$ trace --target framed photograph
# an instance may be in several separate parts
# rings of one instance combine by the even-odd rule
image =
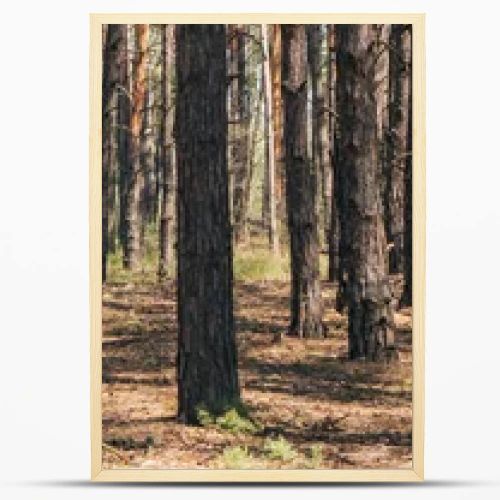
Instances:
[[[422,481],[424,457],[425,148],[425,85],[424,14],[91,14],[90,19],[90,242],[92,479],[98,481],[259,482]]]

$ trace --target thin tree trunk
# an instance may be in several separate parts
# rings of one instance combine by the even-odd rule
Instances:
[[[339,163],[342,198],[341,234],[346,252],[348,280],[346,294],[348,309],[348,352],[351,359],[362,358],[372,360],[381,359],[393,352],[393,324],[387,267],[386,240],[383,220],[379,177],[380,173],[377,158],[377,105],[376,101],[375,64],[377,54],[376,25],[337,25],[336,30],[338,53],[337,94],[339,118]]]
[[[276,171],[273,122],[272,105],[272,91],[270,69],[269,46],[268,25],[262,25],[262,35],[264,51],[263,74],[265,113],[265,122],[266,146],[267,170],[266,168],[268,190],[267,195],[268,211],[269,215],[268,236],[269,246],[275,255],[279,253],[279,242],[277,230],[276,203],[275,173]]]
[[[285,92],[284,96],[285,120],[285,138],[287,189],[287,208],[290,239],[291,271],[292,278],[291,289],[291,313],[290,334],[308,338],[322,338],[326,331],[322,321],[322,302],[319,275],[319,250],[317,226],[316,196],[317,192],[316,177],[313,162],[308,155],[307,138],[307,41],[305,25],[283,25],[283,47]]]
[[[387,194],[389,174],[388,163],[388,145],[390,141],[389,118],[389,38],[391,26],[387,24],[377,25],[377,44],[378,56],[376,62],[375,72],[376,88],[377,114],[378,159],[380,171],[380,187],[383,199],[382,210],[387,232],[387,216],[388,212],[387,201]]]
[[[175,54],[174,49],[174,25],[161,25],[161,90],[160,151],[162,178],[159,243],[160,251],[159,269],[158,273],[160,279],[167,276],[171,255],[173,231],[174,202],[174,164],[175,158],[173,140],[173,75]]]
[[[323,145],[322,136],[324,133],[324,101],[321,74],[322,25],[307,25],[308,45],[308,56],[310,79],[311,107],[311,144],[312,156],[317,184],[317,201],[316,205],[318,224],[318,234],[321,234],[320,228],[325,228],[326,215],[323,210],[324,206],[323,190],[324,184]]]
[[[283,110],[282,87],[282,46],[281,25],[275,24],[271,25],[270,44],[270,70],[272,90],[272,110],[274,157],[275,175],[275,192],[277,239],[279,244],[280,226],[280,221],[284,220],[286,216],[285,189],[285,174],[283,144]]]
[[[410,35],[405,25],[394,25],[391,30],[390,40],[391,52],[389,66],[390,92],[389,125],[390,131],[388,195],[387,205],[388,209],[387,226],[388,241],[394,245],[390,253],[389,267],[391,273],[404,273],[405,265],[404,233],[405,225],[405,175],[407,160],[407,138],[409,115],[408,103],[409,87],[409,73],[408,69],[411,55]]]
[[[322,26],[320,66],[319,68],[320,82],[320,86],[319,117],[320,153],[322,201],[323,202],[322,211],[323,239],[327,246],[329,245],[331,219],[332,199],[332,168],[330,150],[330,135],[329,131],[330,125],[330,111],[329,107],[330,91],[330,82],[328,78],[328,72],[322,69],[325,64],[329,65],[329,55],[325,28]],[[327,54],[325,58],[323,54]]]
[[[231,44],[234,62],[234,74],[230,74],[232,84],[235,88],[234,95],[234,101],[230,100],[234,107],[230,116],[232,120],[232,154],[233,188],[233,216],[234,226],[233,230],[236,243],[240,243],[246,232],[245,203],[245,188],[249,174],[248,165],[248,144],[249,118],[247,96],[246,40],[242,25],[238,25],[233,33],[235,43]]]
[[[141,154],[142,158],[141,163],[144,174],[144,186],[142,202],[142,232],[147,224],[154,221],[154,207],[155,185],[154,172],[155,168],[154,163],[153,122],[154,90],[153,70],[152,61],[147,59],[146,80],[146,87],[141,136]],[[148,42],[148,52],[150,50]]]
[[[241,210],[242,224],[242,230],[241,239],[248,243],[250,239],[249,222],[249,211],[251,204],[251,196],[252,192],[251,187],[253,181],[255,168],[255,154],[262,118],[262,78],[260,78],[259,66],[256,62],[248,64],[248,74],[249,78],[248,91],[248,102],[249,122],[247,135],[247,143],[246,166],[243,193]],[[260,25],[253,25],[248,27],[250,35],[258,39],[260,35]]]
[[[136,269],[139,264],[141,255],[141,213],[140,208],[141,192],[144,187],[144,176],[141,166],[141,136],[146,89],[147,50],[148,46],[149,25],[135,25],[135,60],[133,65],[132,86],[132,106],[130,118],[130,127],[131,135],[130,152],[132,168],[127,190],[126,205],[127,238],[124,255],[124,266],[128,269]]]
[[[335,94],[336,88],[336,60],[335,37],[335,30],[334,25],[327,25],[327,32],[328,62],[328,90],[329,126],[328,124],[330,146],[329,150],[330,156],[330,180],[331,184],[330,193],[330,220],[328,236],[329,254],[329,265],[328,276],[330,281],[335,281],[339,282],[339,248],[340,232],[337,203],[338,204],[336,192],[336,162],[337,158],[336,151],[337,146],[336,133],[336,120],[335,116],[336,104]]]
[[[103,67],[102,90],[102,234],[102,260],[101,264],[102,280],[103,284],[106,280],[108,241],[108,211],[107,188],[109,180],[110,158],[110,137],[109,114],[111,90],[111,79],[109,74],[111,65],[111,51],[109,46],[108,25],[103,25]]]
[[[176,106],[176,147],[178,171],[178,314],[179,324],[177,376],[178,382],[179,418],[188,423],[197,423],[197,410],[203,407],[215,413],[239,399],[239,386],[237,372],[237,359],[234,330],[232,287],[232,242],[229,212],[227,159],[226,42],[224,25],[176,25],[177,62],[176,67],[178,90]]]
[[[405,170],[405,213],[404,246],[405,263],[404,270],[404,286],[401,301],[402,306],[412,306],[412,272],[413,274],[412,259],[413,254],[412,245],[412,171],[413,165],[412,132],[412,126],[413,122],[412,115],[412,50],[411,46],[412,42],[412,26],[407,26],[409,37],[409,51],[408,84],[409,88],[407,105],[408,109],[407,132],[407,150]]]
[[[126,247],[128,228],[126,217],[127,196],[131,173],[130,148],[130,124],[131,102],[129,91],[130,87],[129,58],[129,53],[128,49],[129,43],[129,29],[128,25],[119,25],[121,33],[121,46],[120,44],[118,103],[118,148],[119,178],[119,202],[120,206],[119,225],[119,234],[121,246],[125,254]]]
[[[102,92],[102,281],[106,282],[107,256],[110,245],[110,220],[112,220],[114,207],[114,152],[116,131],[113,125],[116,103],[116,89],[119,78],[119,56],[121,32],[118,25],[106,25],[103,30],[103,69]]]

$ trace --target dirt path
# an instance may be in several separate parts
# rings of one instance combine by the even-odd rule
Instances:
[[[322,340],[301,340],[284,337],[280,344],[274,342],[275,333],[286,330],[288,315],[288,284],[281,282],[237,283],[235,293],[237,335],[242,398],[260,429],[252,434],[234,433],[213,425],[206,427],[187,427],[176,422],[176,383],[175,372],[176,340],[175,291],[173,282],[163,285],[106,285],[103,292],[103,467],[115,467],[174,468],[225,467],[230,466],[264,468],[297,467],[352,468],[411,468],[411,399],[412,395],[411,334],[411,311],[396,315],[397,330],[396,337],[399,361],[391,364],[346,361],[346,317],[336,314],[333,309],[334,292],[328,283],[324,284],[325,307],[329,338]],[[266,443],[281,436],[286,440],[285,453],[274,458]]]

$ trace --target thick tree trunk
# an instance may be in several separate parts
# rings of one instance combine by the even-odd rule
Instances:
[[[382,212],[377,149],[377,113],[375,73],[375,63],[377,55],[376,25],[338,25],[336,34],[338,51],[338,70],[339,152],[338,168],[342,171],[340,178],[343,202],[340,207],[347,212],[341,216],[341,238],[345,240],[348,277],[346,295],[348,307],[348,350],[350,359],[364,358],[371,360],[378,360],[393,352],[392,316],[387,268],[386,241]]]
[[[266,144],[266,165],[265,174],[267,178],[264,184],[268,188],[263,194],[263,203],[267,203],[268,225],[268,236],[269,246],[275,255],[279,253],[279,241],[277,229],[276,204],[276,179],[275,175],[276,171],[273,120],[272,91],[270,68],[269,46],[268,25],[262,25],[262,36],[264,52],[263,73],[263,83],[265,114],[264,124],[265,128]]]
[[[389,123],[390,133],[388,166],[389,174],[387,194],[387,229],[388,241],[394,245],[390,253],[389,265],[390,273],[404,273],[405,265],[404,233],[405,225],[405,175],[407,160],[407,138],[408,126],[409,66],[411,54],[410,35],[405,25],[395,25],[391,27],[390,42],[391,50],[389,68],[390,101],[389,114]]]
[[[224,405],[234,403],[239,397],[239,386],[237,372],[237,358],[234,331],[232,287],[232,250],[229,214],[227,158],[226,41],[224,25],[176,25],[177,62],[176,67],[178,90],[176,108],[176,148],[178,171],[178,309],[179,326],[177,375],[178,383],[179,417],[186,423],[197,422],[197,409],[203,406],[212,412],[219,412]]]
[[[411,48],[412,38],[411,25],[407,27],[409,35],[409,52],[408,83],[409,87],[407,104],[408,108],[407,133],[407,150],[405,170],[405,203],[404,256],[405,263],[404,268],[404,286],[401,301],[402,306],[412,306],[412,272],[413,274],[412,259],[413,254],[412,245],[412,170],[413,165],[412,134],[412,126],[413,122],[412,115],[412,53]]]
[[[322,320],[322,309],[321,288],[319,278],[319,250],[317,226],[316,197],[316,179],[314,165],[307,153],[307,44],[306,29],[304,25],[282,25],[285,93],[284,97],[285,111],[285,136],[287,191],[287,208],[290,239],[291,271],[292,278],[290,334],[308,338],[322,338],[325,332]]]
[[[144,177],[141,164],[141,136],[146,89],[147,50],[148,46],[149,25],[135,25],[135,60],[133,64],[132,87],[132,106],[130,118],[130,129],[131,135],[130,152],[131,170],[127,190],[125,209],[126,213],[127,237],[124,255],[124,267],[128,269],[136,269],[140,262],[141,248],[140,244],[141,234],[141,192],[144,187]]]
[[[336,92],[336,60],[335,37],[335,30],[333,25],[327,25],[327,32],[328,68],[327,74],[328,86],[328,94],[329,122],[328,127],[330,148],[329,146],[330,160],[330,180],[331,184],[330,193],[330,221],[328,234],[329,262],[328,275],[329,281],[339,281],[339,243],[340,235],[337,203],[335,174],[336,170],[336,149],[337,145],[336,136],[336,120],[334,111],[336,107],[335,90]]]
[[[168,272],[168,267],[171,260],[172,239],[173,235],[174,199],[174,186],[175,168],[174,164],[175,160],[173,138],[173,75],[175,54],[174,49],[174,25],[161,25],[161,32],[161,108],[160,131],[160,154],[162,178],[161,197],[159,242],[160,254],[158,275],[160,279],[165,278]]]

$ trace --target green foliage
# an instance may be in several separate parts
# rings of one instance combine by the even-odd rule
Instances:
[[[277,439],[267,439],[264,444],[264,453],[271,459],[281,460],[286,461],[291,461],[297,457],[297,452],[293,448],[291,444],[282,436]]]
[[[323,461],[323,445],[319,444],[313,444],[310,451],[311,455],[309,462],[307,463],[307,467],[312,469],[316,469],[320,467]]]
[[[196,413],[198,422],[200,425],[205,427],[210,425],[214,423],[214,417],[208,410],[205,406],[200,406],[196,408]]]
[[[207,427],[213,425],[222,430],[226,430],[235,434],[239,433],[248,434],[253,434],[260,429],[259,425],[255,423],[249,418],[248,411],[242,403],[235,403],[231,405],[221,405],[219,411],[210,412],[204,405],[200,405],[196,410],[198,423],[202,426]]]
[[[215,423],[220,429],[228,430],[233,433],[241,433],[252,434],[258,431],[258,426],[249,419],[239,414],[235,408],[232,408],[216,419]]]
[[[253,461],[250,455],[246,446],[245,447],[235,446],[237,447],[228,448],[224,449],[222,456],[222,462],[225,468],[232,469],[240,469],[251,468],[253,465]]]
[[[117,283],[153,284],[158,282],[159,252],[159,237],[157,224],[153,222],[148,224],[145,230],[144,239],[143,255],[137,270],[133,271],[123,268],[123,250],[120,245],[117,246],[116,251],[107,255],[107,281],[110,283]],[[175,254],[172,254],[172,258],[168,267],[168,276],[175,276]]]
[[[286,280],[289,276],[289,262],[288,255],[284,253],[278,256],[274,255],[268,249],[257,249],[250,251],[241,249],[237,249],[234,258],[234,275],[237,280]]]

